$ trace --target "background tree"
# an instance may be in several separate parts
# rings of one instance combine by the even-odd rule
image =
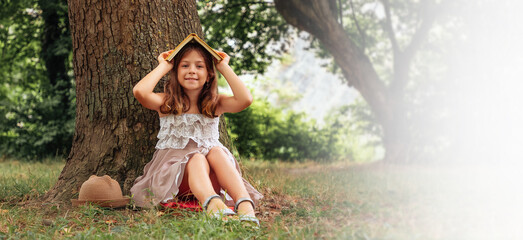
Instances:
[[[333,57],[336,63],[340,68],[348,84],[357,89],[372,109],[377,121],[382,125],[386,152],[385,160],[393,162],[399,162],[410,161],[408,154],[408,149],[412,144],[410,133],[411,133],[405,96],[405,90],[409,80],[409,71],[414,57],[425,39],[435,20],[435,16],[439,11],[438,6],[434,0],[426,0],[419,3],[417,23],[413,29],[413,33],[410,41],[402,47],[398,42],[391,16],[391,2],[387,0],[381,0],[385,15],[382,24],[392,46],[392,54],[393,68],[392,75],[387,84],[380,77],[365,51],[364,31],[359,34],[360,44],[356,43],[356,38],[348,34],[341,20],[343,16],[343,5],[338,1],[285,1],[275,0],[275,4],[278,11],[288,22],[297,28],[308,32],[318,39],[321,43]],[[356,19],[355,26],[358,27]]]
[[[120,182],[126,194],[132,185],[135,178],[143,173],[143,166],[151,159],[159,126],[157,114],[141,106],[132,95],[132,86],[157,65],[156,59],[160,52],[173,48],[190,33],[202,34],[199,18],[196,9],[196,2],[189,0],[172,2],[159,0],[139,2],[118,1],[114,0],[89,2],[76,0],[70,0],[68,4],[73,46],[73,64],[76,83],[76,125],[72,149],[67,159],[66,164],[56,184],[45,196],[45,201],[66,201],[73,198],[82,182],[92,174],[101,175],[107,174]],[[227,139],[227,135],[222,126],[221,138]]]
[[[405,162],[415,160],[418,156],[411,155],[414,149],[421,149],[414,137],[423,134],[415,127],[422,127],[414,123],[415,115],[423,106],[415,106],[416,97],[421,93],[413,91],[412,71],[415,58],[426,41],[429,33],[444,5],[433,0],[414,1],[400,0],[374,0],[316,1],[280,0],[256,2],[244,2],[236,0],[229,0],[213,4],[209,2],[202,5],[209,16],[213,14],[213,19],[223,19],[206,26],[205,32],[224,32],[233,37],[227,41],[237,48],[237,53],[244,58],[250,56],[249,52],[256,51],[261,54],[274,54],[251,46],[257,44],[269,45],[275,42],[278,34],[284,38],[289,35],[285,27],[271,28],[254,28],[260,22],[270,22],[282,24],[281,17],[289,24],[310,34],[313,48],[318,49],[318,56],[331,57],[335,63],[334,70],[340,72],[348,85],[358,90],[372,111],[372,118],[382,127],[383,141],[386,152],[386,160],[392,162]],[[272,38],[257,38],[267,33]],[[244,25],[251,27],[237,28]],[[259,56],[255,59],[265,59]],[[204,14],[203,21],[207,21]]]

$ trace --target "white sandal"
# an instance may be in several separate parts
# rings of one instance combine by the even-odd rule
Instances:
[[[248,222],[256,224],[256,227],[259,228],[260,226],[260,224],[259,219],[254,216],[246,215],[242,215],[238,214],[238,219],[243,222]],[[252,199],[248,198],[241,198],[237,200],[234,207],[234,212],[238,213],[238,207],[241,203],[246,201],[250,202],[253,208],[253,210],[255,209],[255,205]]]
[[[236,215],[236,213],[230,209],[228,208],[224,208],[226,209],[221,209],[216,211],[211,214],[209,214],[212,218],[217,219],[223,219],[224,216],[227,216]],[[203,204],[202,207],[203,208],[205,212],[207,212],[207,208],[211,200],[215,198],[221,199],[219,195],[215,194],[207,198]]]

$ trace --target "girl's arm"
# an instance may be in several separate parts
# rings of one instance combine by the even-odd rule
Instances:
[[[133,89],[133,93],[136,99],[145,107],[152,110],[159,111],[161,106],[164,101],[163,93],[154,93],[153,91],[159,80],[173,68],[173,64],[165,60],[165,56],[166,58],[171,51],[160,53],[158,58],[159,64],[156,68],[149,73],[135,85]]]
[[[218,105],[216,110],[216,114],[220,115],[226,112],[239,112],[248,107],[252,102],[253,98],[250,92],[245,85],[234,72],[228,64],[230,59],[228,55],[223,52],[218,52],[223,58],[216,66],[217,70],[222,74],[227,81],[233,93],[233,96],[220,95],[218,101]]]

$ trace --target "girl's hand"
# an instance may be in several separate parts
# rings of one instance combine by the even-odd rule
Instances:
[[[215,114],[219,116],[220,115],[226,112],[239,112],[249,106],[252,102],[252,96],[249,90],[232,69],[228,64],[229,64],[230,57],[226,53],[222,52],[216,52],[224,58],[220,62],[216,63],[216,69],[220,72],[227,82],[233,93],[233,96],[219,95],[218,103],[216,109]]]
[[[171,61],[167,61],[166,59],[172,51],[175,51],[173,50],[169,50],[171,51],[162,52],[158,57],[159,66],[160,65],[164,65],[169,67],[169,69],[171,69],[175,66],[174,65]]]
[[[230,59],[230,58],[225,52],[217,51],[217,52],[223,59],[219,62],[216,65],[217,70],[221,72],[224,67],[228,66]]]

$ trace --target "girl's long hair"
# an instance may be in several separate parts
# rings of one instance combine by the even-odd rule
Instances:
[[[200,113],[208,117],[216,117],[215,113],[218,96],[218,92],[216,74],[212,56],[199,43],[187,43],[173,59],[174,66],[169,75],[169,79],[164,88],[165,98],[164,103],[160,108],[160,112],[164,114],[171,114],[178,115],[188,111],[190,107],[190,101],[183,88],[179,83],[177,77],[179,64],[184,56],[191,51],[197,51],[204,59],[204,60],[208,74],[208,79],[199,95],[197,105]]]

